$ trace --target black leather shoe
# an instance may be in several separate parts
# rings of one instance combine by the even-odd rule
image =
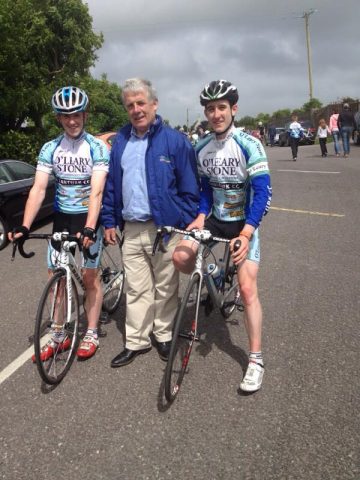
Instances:
[[[128,365],[129,364],[135,359],[135,357],[141,354],[145,354],[151,350],[151,347],[148,348],[139,350],[130,350],[126,348],[118,355],[111,361],[111,367],[115,368]]]
[[[171,339],[170,341],[164,342],[156,342],[156,346],[158,351],[159,356],[163,361],[167,361],[169,356],[171,345]]]

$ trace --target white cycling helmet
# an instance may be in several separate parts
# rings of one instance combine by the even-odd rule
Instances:
[[[89,102],[87,94],[82,90],[79,87],[68,86],[58,89],[52,98],[52,106],[55,113],[60,114],[69,114],[79,112],[85,112],[87,108]]]
[[[235,105],[238,100],[238,92],[236,87],[228,81],[224,80],[216,80],[218,81],[213,81],[206,85],[200,95],[200,102],[202,106],[204,106],[211,101],[222,99],[228,100],[231,106]]]

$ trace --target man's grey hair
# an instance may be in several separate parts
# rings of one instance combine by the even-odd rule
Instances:
[[[140,78],[132,78],[126,80],[122,88],[122,94],[121,92],[122,101],[124,104],[126,94],[130,92],[135,93],[143,91],[147,94],[148,100],[153,101],[158,101],[157,93],[151,82],[148,80]]]

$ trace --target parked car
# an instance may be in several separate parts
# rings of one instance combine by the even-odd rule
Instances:
[[[281,127],[276,127],[276,131],[274,139],[274,144],[277,145],[279,144],[279,135],[284,132],[285,132],[285,128]],[[266,145],[270,145],[270,140],[268,134],[266,136]]]
[[[354,114],[354,115],[357,128],[353,133],[353,138],[354,144],[359,145],[360,145],[360,111],[359,111]]]
[[[315,139],[316,129],[312,126],[310,122],[306,121],[298,121],[304,130],[304,136],[299,140],[299,145],[312,145],[315,143]],[[289,139],[288,130],[290,123],[287,123],[285,126],[284,131],[279,134],[279,146],[283,147],[284,146],[289,146]]]
[[[117,132],[104,132],[106,133],[101,133],[96,135],[96,137],[104,141],[110,151],[111,149],[112,143],[115,137]]]
[[[34,166],[22,161],[6,159],[0,159],[0,251],[8,244],[7,236],[9,231],[15,227],[21,225],[26,201],[30,190],[33,184],[36,170]],[[45,199],[35,221],[42,219],[52,214],[55,192],[55,179],[51,176],[49,181]]]

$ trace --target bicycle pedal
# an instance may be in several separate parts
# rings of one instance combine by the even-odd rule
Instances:
[[[100,327],[100,329],[98,329],[98,337],[101,337],[102,338],[107,336],[107,333],[104,329],[103,331]]]
[[[102,311],[101,312],[99,318],[99,323],[102,324],[106,324],[110,322],[110,320],[108,312]]]

